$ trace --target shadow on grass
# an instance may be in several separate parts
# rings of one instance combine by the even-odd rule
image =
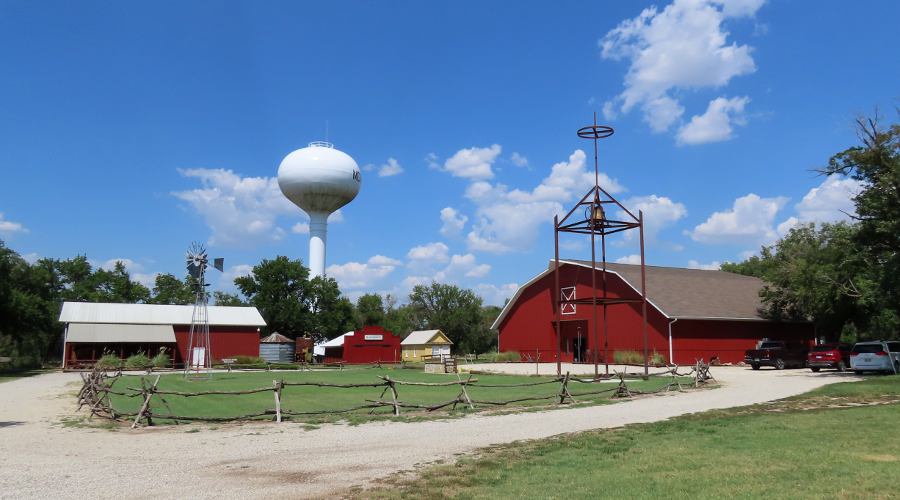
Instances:
[[[33,369],[31,370],[20,370],[0,371],[0,383],[38,375],[51,372],[49,370]]]

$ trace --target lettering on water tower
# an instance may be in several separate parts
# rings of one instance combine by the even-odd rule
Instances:
[[[360,182],[361,182],[361,175],[359,170],[353,170],[352,175],[352,177],[355,181]]]

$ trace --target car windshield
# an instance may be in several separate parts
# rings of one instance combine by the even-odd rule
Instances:
[[[873,353],[880,352],[884,350],[882,344],[878,343],[871,344],[858,344],[854,346],[852,352],[857,353]]]
[[[763,342],[760,347],[760,349],[773,348],[775,348],[782,347],[782,343],[778,342]]]
[[[824,352],[831,351],[837,349],[837,347],[836,346],[828,345],[820,345],[812,348],[812,352]]]
[[[888,342],[887,344],[889,349],[892,353],[896,352],[900,352],[900,342]]]

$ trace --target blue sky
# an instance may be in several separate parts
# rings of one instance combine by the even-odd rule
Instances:
[[[362,192],[329,227],[328,272],[351,298],[370,291],[405,296],[414,284],[436,279],[475,289],[490,303],[499,303],[553,258],[552,218],[590,188],[591,144],[574,136],[596,113],[617,132],[600,146],[602,181],[627,206],[645,210],[648,229],[648,264],[705,267],[742,259],[798,222],[839,220],[857,186],[850,180],[820,178],[810,170],[825,163],[830,155],[856,142],[852,119],[879,106],[892,119],[900,81],[892,35],[900,9],[895,2],[701,1],[658,2],[480,2],[264,2],[23,2],[0,1],[0,166],[0,238],[27,258],[86,255],[99,266],[120,258],[145,282],[161,271],[182,275],[184,250],[193,239],[208,242],[211,254],[226,257],[227,273],[215,282],[221,288],[261,259],[282,255],[307,259],[306,216],[281,197],[274,179],[280,160],[291,151],[326,137],[363,167]],[[629,261],[638,252],[634,240],[612,242],[609,260]],[[563,257],[590,258],[586,239],[563,241]]]

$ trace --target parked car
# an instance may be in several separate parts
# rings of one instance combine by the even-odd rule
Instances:
[[[885,371],[896,374],[900,372],[900,341],[880,341],[875,341],[859,342],[854,345],[850,355],[850,363],[851,367],[856,374],[860,374],[866,371]]]
[[[779,370],[792,366],[801,368],[805,366],[807,361],[808,348],[804,344],[787,343],[783,341],[763,341],[758,349],[747,350],[745,353],[745,362],[749,364],[753,370],[757,370],[762,366],[772,366]]]
[[[850,354],[852,347],[850,344],[842,343],[828,343],[815,346],[809,351],[807,359],[807,365],[813,372],[817,372],[824,368],[833,368],[843,372],[850,366]]]

